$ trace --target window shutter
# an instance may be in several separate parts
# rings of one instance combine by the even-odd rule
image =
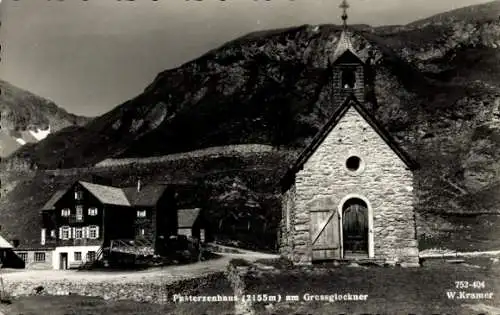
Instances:
[[[73,226],[70,230],[70,238],[75,238],[75,230],[76,230]]]
[[[59,233],[58,238],[61,239],[62,239],[62,227],[59,228]]]
[[[99,238],[99,226],[96,226],[96,238]]]
[[[89,227],[87,226],[83,228],[83,238],[89,238]]]

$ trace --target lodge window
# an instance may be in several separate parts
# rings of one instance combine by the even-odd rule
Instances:
[[[74,252],[74,260],[77,261],[81,261],[82,259],[82,253],[80,252]]]
[[[91,216],[97,216],[98,210],[96,207],[92,207],[88,209],[88,215]]]
[[[69,217],[71,212],[69,208],[65,208],[61,210],[61,216],[65,217]]]
[[[34,255],[34,261],[37,262],[44,262],[46,261],[46,257],[45,252],[35,252]]]
[[[89,251],[87,254],[87,261],[90,261],[91,262],[96,260],[96,252],[94,251]]]
[[[200,242],[203,242],[201,243],[205,242],[205,231],[206,230],[202,229],[200,231]]]
[[[83,198],[83,192],[81,191],[75,191],[75,200],[82,200]]]
[[[355,87],[356,79],[355,73],[354,69],[342,69],[341,82],[343,88],[351,89]]]
[[[138,210],[137,212],[137,216],[138,218],[142,218],[146,217],[146,210]]]
[[[17,253],[18,257],[21,259],[25,262],[27,262],[28,258],[28,253],[26,252],[19,252],[21,253]]]
[[[66,226],[61,228],[61,233],[60,237],[63,241],[64,240],[70,239],[70,227]]]
[[[83,206],[76,206],[76,220],[79,221],[83,221]]]
[[[75,233],[74,238],[77,239],[82,239],[83,237],[83,229],[81,228],[75,228]]]
[[[50,235],[51,238],[55,238],[56,236],[56,231],[55,230],[51,230]]]
[[[92,239],[97,239],[99,236],[99,227],[97,226],[90,226],[89,229],[89,238]]]

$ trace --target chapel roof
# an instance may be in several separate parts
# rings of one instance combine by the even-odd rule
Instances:
[[[333,64],[340,60],[342,56],[346,54],[350,54],[354,57],[359,60],[359,62],[363,63],[362,58],[357,54],[355,49],[354,48],[351,40],[352,34],[349,30],[345,29],[342,30],[342,31],[335,50],[330,60],[331,63]]]

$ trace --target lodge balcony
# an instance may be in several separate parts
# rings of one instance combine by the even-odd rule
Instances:
[[[68,239],[64,240],[60,239],[47,239],[45,243],[46,246],[51,246],[55,247],[62,246],[98,246],[102,245],[103,241],[102,239],[96,239],[82,238],[80,239]]]
[[[71,224],[80,223],[84,222],[83,216],[78,216],[74,214],[73,214],[68,217],[68,223]]]
[[[111,252],[129,254],[137,256],[152,256],[155,254],[154,243],[153,241],[146,239],[135,240],[127,239],[114,239],[116,240],[111,240],[109,250]]]

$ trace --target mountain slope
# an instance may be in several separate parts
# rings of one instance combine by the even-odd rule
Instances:
[[[106,158],[160,155],[193,150],[213,146],[243,143],[284,144],[301,147],[306,139],[317,130],[331,108],[320,99],[328,83],[327,58],[332,52],[339,34],[339,28],[327,25],[319,26],[305,26],[252,33],[232,41],[181,67],[160,73],[141,95],[119,106],[95,120],[86,128],[76,128],[48,139],[35,146],[28,146],[16,154],[16,158],[26,158],[42,168],[71,167],[92,165]],[[432,115],[448,109],[469,117],[475,109],[467,104],[468,100],[485,97],[494,102],[494,96],[485,96],[499,83],[500,75],[496,47],[500,47],[500,0],[490,3],[458,9],[402,26],[372,28],[366,25],[352,26],[357,30],[355,44],[365,58],[369,49],[376,51],[377,86],[376,91],[381,115],[385,124],[401,131],[404,124],[415,121],[409,117],[416,115],[418,103],[426,109],[418,111],[421,118],[432,120]],[[421,125],[404,127],[406,131],[417,128],[422,129]],[[274,122],[288,120],[285,127]],[[393,90],[400,90],[399,95],[394,95]]]
[[[333,108],[328,102],[330,72],[327,68],[327,58],[333,51],[340,32],[337,26],[302,26],[285,30],[244,37],[228,44],[178,68],[160,73],[152,84],[142,94],[89,123],[85,128],[51,136],[36,146],[28,146],[15,155],[19,158],[29,158],[41,168],[70,167],[91,165],[111,156],[147,156],[173,153],[213,146],[243,143],[280,144],[300,147],[322,124]],[[381,90],[382,97],[393,97],[391,89],[401,87],[412,98],[413,90],[426,91],[427,80],[415,69],[407,64],[386,48],[377,46],[358,33],[355,39],[365,56],[371,46],[376,49],[380,64]],[[393,117],[388,123],[402,126],[407,118]],[[388,117],[387,111],[396,110],[392,107],[381,107],[383,114]]]
[[[7,156],[22,146],[27,143],[35,143],[45,138],[49,133],[54,132],[69,126],[78,125],[83,125],[91,119],[70,114],[50,101],[20,88],[0,79],[0,124],[1,128],[0,133],[0,157]]]
[[[424,19],[413,22],[407,25],[409,27],[421,27],[430,24],[452,24],[458,22],[475,22],[482,23],[489,22],[493,20],[499,20],[500,18],[499,11],[500,13],[500,1],[497,0],[478,5],[473,5],[455,9],[450,11],[441,13]]]
[[[82,127],[71,127],[49,136],[39,143],[26,145],[7,160],[37,165],[39,169],[90,166],[107,158],[156,156],[223,145],[258,143],[284,147],[299,152],[310,140],[335,108],[331,101],[331,79],[327,61],[334,49],[340,33],[340,27],[328,25],[298,27],[254,33],[235,40],[175,69],[164,71],[138,96]],[[380,28],[358,27],[354,33],[354,47],[364,59],[373,50],[375,57],[374,69],[376,76],[374,91],[377,100],[368,99],[369,105],[382,123],[423,166],[416,177],[419,199],[418,210],[422,212],[497,212],[492,192],[500,185],[500,165],[496,158],[500,152],[500,102],[498,46],[500,39],[500,20],[475,15],[479,7],[447,14],[451,16],[470,13],[468,19],[448,18],[439,24],[423,22],[402,26]],[[286,164],[276,162],[274,167],[281,168]]]

